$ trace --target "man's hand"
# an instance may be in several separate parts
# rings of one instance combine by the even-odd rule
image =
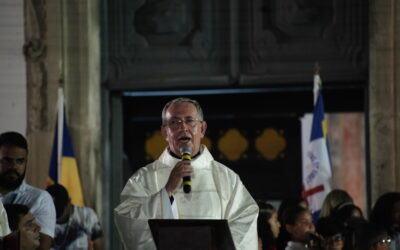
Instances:
[[[39,231],[41,227],[37,225],[34,218],[30,212],[28,213],[22,217],[19,223],[20,237],[20,243],[21,249],[36,249],[39,247],[40,243],[40,235]]]
[[[177,189],[182,182],[182,178],[186,176],[191,176],[193,169],[190,164],[190,160],[185,160],[177,163],[175,167],[173,168],[171,172],[167,183],[165,187],[167,191],[169,196],[171,196],[173,192]]]

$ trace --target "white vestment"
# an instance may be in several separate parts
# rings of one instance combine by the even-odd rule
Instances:
[[[237,250],[247,249],[256,250],[258,242],[257,235],[257,228],[258,206],[242,183],[238,175],[222,164],[214,160],[207,148],[202,146],[201,154],[191,160],[191,165],[194,169],[191,177],[192,185],[192,192],[186,195],[180,187],[173,194],[174,199],[172,207],[165,189],[172,168],[181,160],[170,155],[167,148],[162,154],[159,159],[138,170],[128,181],[121,194],[121,202],[114,212],[116,225],[123,242],[125,249],[156,249],[147,221],[149,219],[227,219],[235,245]]]
[[[11,233],[10,229],[9,228],[7,215],[2,203],[1,204],[1,200],[0,203],[0,237],[2,237],[7,235]],[[1,250],[1,246],[0,248]]]

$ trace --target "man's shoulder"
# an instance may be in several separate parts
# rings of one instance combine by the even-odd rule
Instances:
[[[32,213],[36,216],[37,211],[41,211],[52,212],[54,209],[54,214],[55,212],[52,198],[48,192],[42,189],[23,183],[20,187],[13,191],[6,194],[3,198],[3,204],[22,204],[30,207]]]
[[[37,206],[42,206],[46,204],[53,204],[53,201],[50,194],[45,190],[23,183],[18,190],[15,191],[15,194],[10,194],[11,199],[13,199],[12,203],[19,203],[24,204],[32,208],[36,207]],[[15,198],[11,197],[15,196]],[[38,205],[41,204],[43,205]]]
[[[94,209],[93,209],[89,207],[83,206],[73,205],[74,209],[74,212],[78,213],[76,214],[81,214],[85,215],[90,214],[95,214],[95,213]]]
[[[50,198],[51,200],[51,196],[50,195],[46,190],[35,187],[25,183],[21,184],[24,185],[21,189],[21,194],[24,195],[28,195],[33,197],[42,198]]]
[[[89,218],[93,219],[94,217],[97,221],[97,216],[96,212],[92,208],[84,206],[80,206],[74,205],[73,208],[74,208],[74,212],[73,214],[78,218],[83,221],[84,221],[85,218]]]

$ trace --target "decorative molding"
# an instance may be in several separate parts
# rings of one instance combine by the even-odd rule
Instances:
[[[155,1],[149,0],[117,0],[109,2],[108,40],[109,40],[108,78],[107,82],[112,85],[110,88],[129,85],[133,88],[147,88],[149,82],[157,83],[163,85],[164,80],[169,78],[186,79],[196,76],[203,78],[207,76],[215,77],[227,74],[223,70],[224,66],[221,59],[223,52],[220,52],[217,30],[217,4],[210,0],[201,1],[197,0],[184,1],[178,0]]]
[[[220,86],[243,85],[265,85],[279,83],[300,83],[309,82],[316,62],[321,64],[324,82],[365,82],[368,78],[368,58],[367,33],[367,6],[360,0],[330,0],[326,1],[284,0],[254,0],[244,1],[232,0],[223,3],[209,0],[167,0],[163,1],[147,0],[109,0],[108,37],[109,44],[108,75],[107,81],[109,89],[128,89],[177,88],[181,86],[174,81],[183,82],[191,88],[204,87],[211,82],[185,81],[189,79],[209,77],[223,79],[223,81],[214,83]]]
[[[367,20],[366,9],[363,3],[358,0],[345,1],[341,0],[319,1],[289,0],[284,1],[274,0],[265,1],[259,0],[252,0],[247,2],[244,14],[245,24],[242,28],[241,38],[246,39],[246,46],[243,51],[245,60],[242,69],[242,84],[261,82],[270,83],[283,81],[290,82],[300,82],[309,81],[313,65],[317,60],[323,68],[324,80],[333,81],[366,80],[368,76],[367,72],[368,52],[366,41],[367,30],[364,24]]]
[[[46,0],[33,0],[31,1],[25,1],[25,16],[26,20],[25,25],[25,31],[26,40],[23,48],[23,52],[27,62],[27,75],[28,95],[27,100],[29,108],[28,113],[27,132],[46,130],[49,126],[47,111],[48,111],[47,95],[48,81],[47,68],[45,63],[46,53],[46,24],[47,20],[46,11]]]

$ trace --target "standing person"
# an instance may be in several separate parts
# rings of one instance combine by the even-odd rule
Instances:
[[[386,230],[393,241],[391,245],[391,249],[400,249],[400,192],[388,192],[380,196],[376,202],[372,210],[370,217],[370,221],[375,224],[383,226]]]
[[[310,238],[310,235],[314,235],[315,231],[315,227],[312,221],[312,216],[311,212],[307,209],[303,207],[299,206],[293,206],[286,209],[283,215],[283,223],[281,227],[281,231],[279,235],[278,242],[278,250],[305,250],[311,248],[315,249],[319,242],[315,242],[316,239]]]
[[[358,219],[363,220],[364,218],[362,210],[357,206],[353,204],[349,203],[343,203],[345,204],[341,204],[334,209],[333,210],[331,214],[331,216],[335,217],[340,220],[347,226],[348,222],[354,219]]]
[[[207,125],[204,119],[202,109],[197,101],[186,98],[177,98],[167,103],[162,112],[162,122],[161,131],[168,144],[168,146],[157,160],[138,170],[128,181],[121,194],[121,203],[115,210],[115,221],[124,245],[125,249],[156,249],[147,223],[147,219],[168,219],[172,218],[181,219],[224,219],[228,221],[231,233],[237,250],[248,249],[257,250],[257,226],[258,206],[242,183],[238,175],[222,164],[214,160],[207,148],[199,142],[205,135]],[[184,193],[182,186],[182,177],[191,176],[192,188],[191,193]],[[192,160],[181,160],[181,150],[185,147],[190,148]]]
[[[257,228],[259,240],[259,250],[277,250],[276,241],[279,235],[280,229],[280,223],[278,220],[278,214],[276,209],[270,204],[265,202],[259,201],[258,203],[260,212],[259,210],[258,224]]]
[[[63,249],[67,250],[80,249],[88,249],[99,250],[103,249],[103,245],[102,238],[103,234],[97,215],[92,208],[72,205],[68,192],[62,185],[55,184],[50,186],[46,189],[53,198],[55,204],[57,219],[54,241],[52,249]]]
[[[290,195],[282,200],[278,209],[278,219],[281,224],[283,224],[283,215],[288,208],[295,206],[300,206],[308,209],[308,202],[302,197],[298,195]]]
[[[350,195],[344,190],[339,189],[335,189],[328,193],[323,202],[319,216],[319,218],[326,217],[330,216],[335,208],[342,204],[342,205],[347,204],[353,204],[353,201]]]
[[[355,250],[387,250],[391,249],[392,240],[383,226],[379,224],[375,224],[368,222],[359,225],[356,229],[354,235],[355,246],[354,247]]]
[[[40,233],[40,244],[39,249],[46,250],[50,249],[55,227],[55,210],[51,196],[46,191],[29,185],[24,182],[26,172],[28,153],[28,145],[26,139],[20,134],[16,132],[5,132],[0,135],[0,200],[5,204],[20,204],[28,206],[32,214],[41,228]]]
[[[345,241],[345,227],[343,222],[337,218],[329,216],[327,217],[323,217],[319,219],[318,220],[316,226],[316,231],[319,235],[323,237],[324,241],[324,249],[327,250],[342,250],[344,249]]]

